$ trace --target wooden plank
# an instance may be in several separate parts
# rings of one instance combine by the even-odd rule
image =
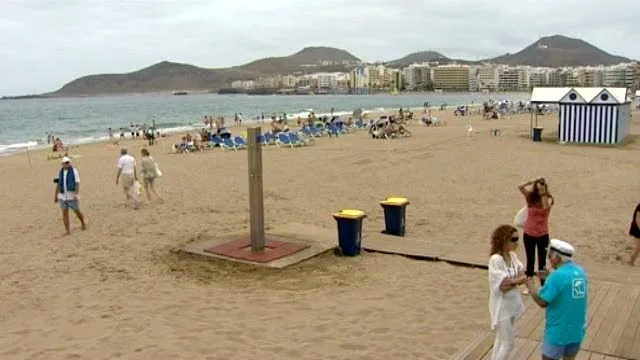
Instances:
[[[434,260],[439,259],[441,255],[447,252],[451,247],[433,242],[429,242],[413,238],[393,236],[384,234],[367,234],[362,240],[362,248],[368,251],[408,256],[421,259]],[[488,257],[484,256],[485,268],[488,262]]]
[[[603,354],[622,356],[621,353],[616,352],[618,345],[622,338],[623,332],[626,326],[627,321],[631,319],[632,315],[631,311],[636,303],[640,293],[640,288],[636,286],[631,287],[626,287],[627,290],[622,292],[619,303],[615,304],[614,308],[617,308],[616,316],[617,318],[614,322],[608,335],[603,333]]]
[[[439,255],[439,259],[453,264],[471,266],[484,268],[488,268],[488,259],[486,255],[486,251],[479,251],[475,250],[471,251],[468,249],[455,247],[450,249]]]
[[[587,312],[587,319],[586,323],[587,329],[594,315],[603,302],[611,287],[611,283],[599,283],[597,284],[590,284],[588,291],[589,300]]]
[[[538,342],[534,349],[530,354],[528,358],[525,359],[529,360],[540,360],[542,355],[542,343],[540,342]]]
[[[604,360],[604,356],[605,355],[593,352],[591,354],[590,360]]]
[[[584,268],[588,275],[590,280],[607,281],[617,283],[623,283],[633,285],[640,285],[640,272],[629,271],[629,265],[612,265],[580,261],[580,265]]]
[[[603,322],[591,345],[591,350],[604,354],[614,354],[614,351],[621,334],[622,329],[628,316],[634,301],[638,294],[637,289],[632,287],[625,291],[620,291],[607,313]],[[607,352],[607,347],[614,348]],[[621,287],[624,285],[618,285]]]
[[[491,360],[492,356],[493,348],[493,346],[485,355],[482,359],[483,360]]]
[[[538,342],[529,339],[521,338],[516,338],[516,342],[520,341],[519,346],[515,348],[512,354],[511,359],[526,359],[533,353],[535,349],[538,344]]]
[[[578,354],[576,356],[575,360],[590,360],[591,354],[589,351],[584,350],[580,350]]]
[[[463,359],[466,360],[481,360],[487,353],[491,348],[496,338],[493,336],[493,332],[487,332],[486,336],[483,338],[481,340]]]
[[[516,337],[530,338],[531,334],[540,322],[544,322],[543,310],[534,301],[529,298],[530,303],[525,312],[520,318],[517,322],[516,327]]]
[[[640,359],[640,326],[637,327],[633,340],[632,338],[629,351],[624,355],[626,358],[633,359]]]
[[[543,340],[544,330],[546,325],[546,321],[544,320],[544,316],[545,315],[541,316],[541,320],[538,324],[532,331],[529,336],[530,339],[537,341],[541,341]]]
[[[587,332],[582,344],[583,349],[592,350],[592,343],[595,339],[597,334],[607,315],[609,311],[615,302],[617,297],[620,290],[620,285],[613,285],[607,293],[603,302],[596,311],[592,319],[587,328]]]
[[[634,343],[639,342],[636,339],[636,334],[639,330],[640,318],[640,295],[636,300],[631,310],[629,317],[626,322],[623,330],[614,353],[619,356],[629,358]]]
[[[486,337],[491,337],[492,333],[491,331],[484,330],[477,333],[462,347],[454,354],[451,356],[451,360],[462,360],[466,359],[467,355],[471,353],[476,347],[484,341]]]

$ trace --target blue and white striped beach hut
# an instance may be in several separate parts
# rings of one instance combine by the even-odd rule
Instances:
[[[600,144],[613,145],[622,143],[628,134],[630,125],[631,103],[627,96],[627,88],[534,88],[531,100],[531,104],[557,104],[559,108],[558,131],[558,142],[563,143]]]

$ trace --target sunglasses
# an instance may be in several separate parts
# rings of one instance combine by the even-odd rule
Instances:
[[[511,240],[511,242],[515,243],[519,241],[519,237],[515,236],[517,237],[512,237]]]

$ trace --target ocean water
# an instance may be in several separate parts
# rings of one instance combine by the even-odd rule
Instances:
[[[10,100],[0,101],[0,156],[34,148],[46,147],[47,131],[61,138],[65,144],[80,144],[108,139],[107,128],[119,129],[130,124],[150,124],[154,119],[162,132],[184,131],[201,125],[204,115],[222,115],[227,120],[226,124],[232,125],[235,112],[243,114],[243,124],[253,120],[262,113],[267,117],[276,114],[286,113],[290,119],[311,109],[317,114],[328,114],[333,107],[335,113],[350,114],[356,109],[370,110],[407,108],[420,109],[426,101],[437,107],[445,103],[450,106],[477,104],[491,99],[500,100],[527,101],[529,93],[499,94],[465,93],[422,93],[418,94],[382,95],[313,95],[291,96],[252,96],[241,94],[222,95],[212,94],[190,94],[186,96],[162,95],[135,95],[100,97]]]

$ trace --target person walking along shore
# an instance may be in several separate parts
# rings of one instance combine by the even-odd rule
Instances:
[[[78,170],[71,165],[71,160],[67,157],[63,157],[62,162],[62,166],[57,176],[54,180],[54,183],[56,183],[54,199],[54,203],[59,203],[62,210],[63,222],[65,229],[65,235],[71,235],[70,226],[69,211],[71,208],[81,223],[82,230],[86,230],[86,225],[83,213],[81,212],[79,204],[80,184],[80,176]]]
[[[120,179],[122,179],[122,186],[126,197],[127,203],[132,200],[134,209],[137,209],[139,205],[139,198],[134,189],[135,182],[138,180],[137,176],[136,161],[134,157],[128,154],[127,148],[122,148],[120,157],[117,164],[118,172],[117,170],[116,185],[119,184]]]

